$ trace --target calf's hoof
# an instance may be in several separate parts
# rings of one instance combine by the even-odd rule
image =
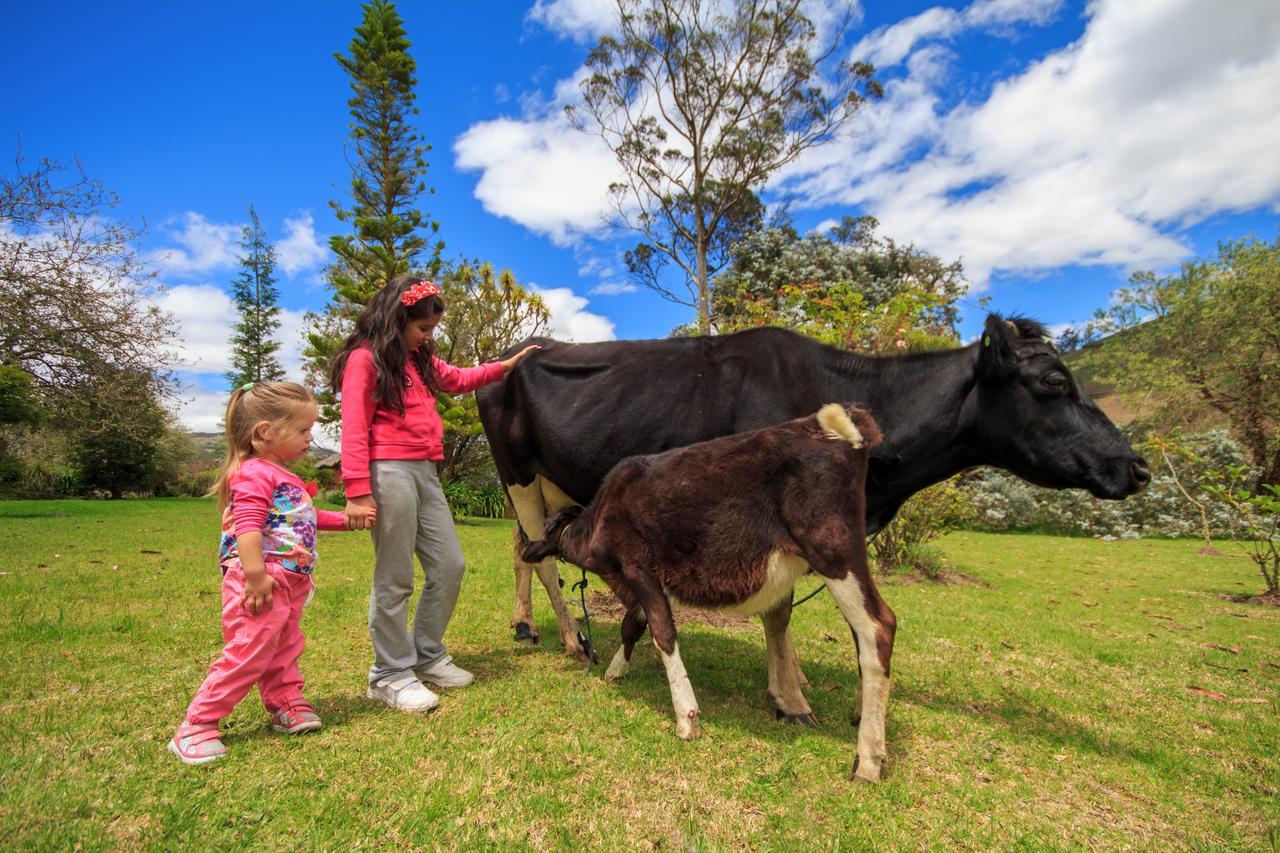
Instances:
[[[874,763],[870,762],[862,763],[860,757],[856,756],[851,770],[850,777],[853,782],[859,784],[874,785],[880,783],[880,768],[879,763]]]
[[[699,712],[695,709],[687,712],[686,716],[676,718],[676,733],[681,739],[686,741],[698,739],[701,734],[699,722]]]
[[[616,682],[621,680],[628,675],[630,666],[621,649],[620,649],[611,662],[604,675],[605,680],[611,682]]]
[[[518,622],[515,626],[514,637],[515,641],[528,645],[537,645],[539,642],[539,636],[527,622]]]
[[[790,714],[785,712],[780,709],[775,709],[775,719],[788,724],[796,724],[810,728],[815,728],[819,725],[815,715],[811,713]]]

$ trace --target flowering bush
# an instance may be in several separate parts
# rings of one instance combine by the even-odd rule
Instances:
[[[986,530],[1042,529],[1048,532],[1108,539],[1149,536],[1192,537],[1200,535],[1203,525],[1199,507],[1187,499],[1160,457],[1149,457],[1153,478],[1146,491],[1122,501],[1098,500],[1082,490],[1051,490],[1032,485],[1005,472],[987,467],[962,475],[963,487],[973,501],[973,527]],[[1216,536],[1235,536],[1241,532],[1241,520],[1224,504],[1210,500],[1205,487],[1212,482],[1212,471],[1244,463],[1244,453],[1225,430],[1217,429],[1189,437],[1180,443],[1184,451],[1177,463],[1177,477],[1192,496],[1204,506],[1210,531]]]

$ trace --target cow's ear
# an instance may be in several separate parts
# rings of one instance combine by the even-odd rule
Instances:
[[[999,316],[992,314],[987,317],[979,343],[979,374],[986,381],[1004,381],[1016,374],[1016,355],[1013,343],[1014,329]]]

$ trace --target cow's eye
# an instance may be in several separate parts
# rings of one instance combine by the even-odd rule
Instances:
[[[1051,372],[1046,374],[1042,378],[1042,382],[1046,385],[1059,390],[1067,387],[1067,379],[1063,374],[1056,372]]]

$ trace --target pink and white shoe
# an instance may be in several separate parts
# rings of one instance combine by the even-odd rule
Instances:
[[[178,728],[168,745],[168,749],[185,765],[203,765],[224,757],[227,753],[227,749],[220,739],[220,732],[217,723],[193,724],[184,722]]]
[[[323,725],[322,720],[311,705],[304,700],[298,699],[273,713],[271,719],[272,728],[277,732],[287,734],[295,734],[319,730]]]

